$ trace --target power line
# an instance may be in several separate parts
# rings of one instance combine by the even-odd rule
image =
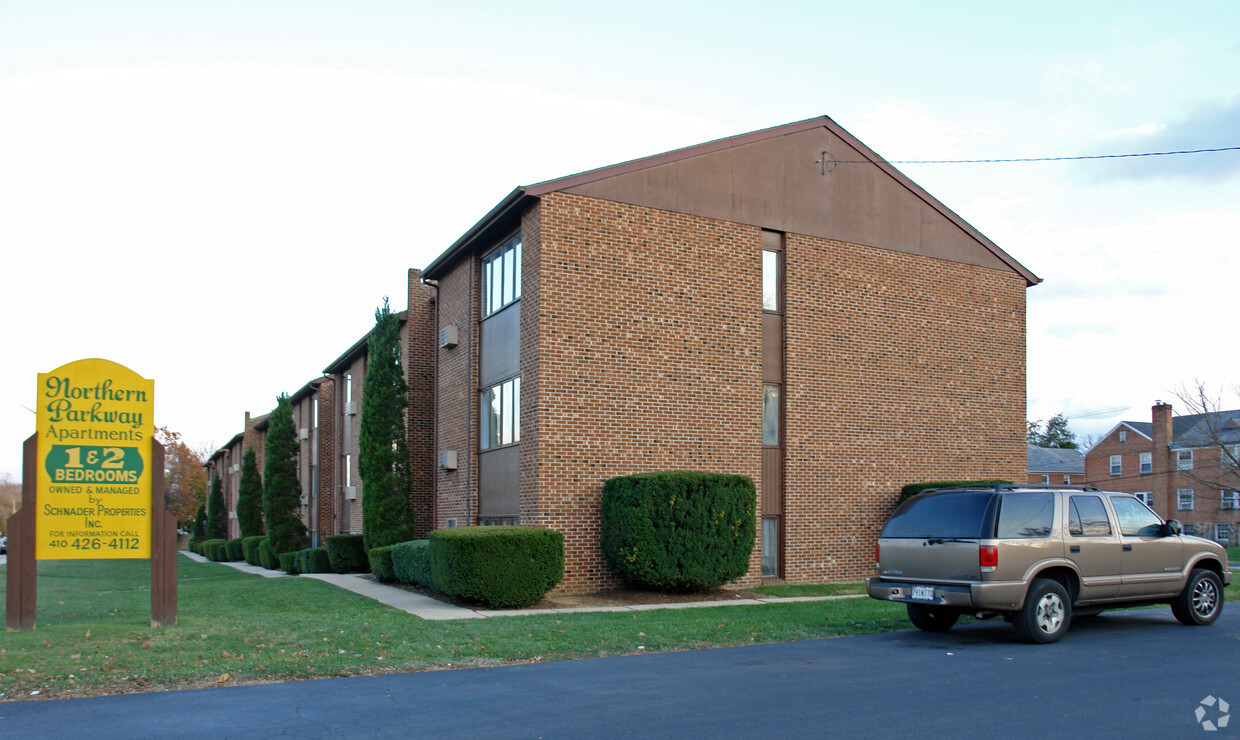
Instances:
[[[1089,155],[1046,157],[977,159],[945,160],[886,160],[882,159],[872,160],[835,160],[839,164],[871,164],[880,162],[890,164],[960,164],[983,163],[1016,163],[1112,159],[1169,156],[1236,151],[1240,151],[1240,146],[1187,150],[1099,155]]]

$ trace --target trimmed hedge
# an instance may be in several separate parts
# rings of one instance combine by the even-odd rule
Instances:
[[[297,565],[297,561],[298,551],[282,553],[278,555],[280,570],[290,575],[298,575],[299,571]]]
[[[369,572],[369,562],[368,555],[365,549],[363,535],[357,534],[339,534],[325,537],[325,542],[332,568],[336,573]]]
[[[271,570],[280,570],[280,565],[277,553],[272,549],[269,537],[263,537],[259,544],[260,562],[261,567]]]
[[[302,573],[329,573],[333,572],[326,547],[316,547],[314,548],[306,548],[298,552],[297,568]]]
[[[520,608],[537,602],[562,579],[564,568],[563,536],[558,531],[534,527],[512,526],[476,526],[438,530],[430,534],[429,557],[434,589],[451,596],[479,602],[491,608]]]
[[[243,561],[244,557],[241,538],[234,538],[226,542],[227,559],[230,561]]]
[[[902,489],[897,501],[897,505],[925,490],[935,488],[951,488],[982,485],[1011,484],[1011,481],[1003,480],[974,480],[970,481],[943,481],[916,483],[905,485]]]
[[[601,505],[601,544],[608,566],[631,583],[664,592],[710,591],[746,574],[755,540],[756,518],[756,487],[750,478],[738,475],[689,471],[667,471],[618,477],[605,481]]]
[[[378,582],[387,583],[395,581],[392,551],[391,545],[371,549],[368,554],[370,569]]]
[[[392,555],[394,574],[397,580],[403,583],[420,585],[428,588],[432,586],[429,555],[429,540],[415,540],[398,543],[392,546]]]
[[[242,545],[244,560],[249,564],[255,566],[262,566],[260,550],[260,546],[263,540],[266,539],[265,535],[256,535],[242,538]]]
[[[226,540],[222,539],[209,539],[202,543],[205,556],[209,559],[216,562],[223,562],[227,559]]]

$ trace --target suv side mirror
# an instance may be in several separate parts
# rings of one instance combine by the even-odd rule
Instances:
[[[1182,534],[1182,525],[1178,520],[1172,519],[1165,523],[1164,528],[1165,536],[1178,535]]]

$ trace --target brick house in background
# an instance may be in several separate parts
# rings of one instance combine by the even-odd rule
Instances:
[[[1086,481],[1100,488],[1134,493],[1165,519],[1179,519],[1186,532],[1235,546],[1240,528],[1240,470],[1235,463],[1240,460],[1240,410],[1181,416],[1173,416],[1172,405],[1157,401],[1151,411],[1151,422],[1121,421],[1086,454]]]
[[[555,528],[565,536],[566,570],[559,591],[578,592],[619,585],[599,550],[599,503],[604,480],[620,475],[674,468],[745,474],[758,484],[758,543],[744,585],[764,578],[808,582],[858,578],[872,571],[874,544],[903,484],[931,480],[1025,476],[1025,290],[1040,279],[826,116],[721,140],[516,189],[426,268],[424,277],[435,286],[434,425],[434,527],[510,523]]]
[[[1079,485],[1085,483],[1085,456],[1079,449],[1057,448],[1045,448],[1032,445],[1027,445],[1027,484],[1050,484]]]

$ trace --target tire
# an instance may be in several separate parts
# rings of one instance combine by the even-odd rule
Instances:
[[[909,603],[906,605],[908,616],[913,625],[924,631],[931,632],[946,632],[957,623],[961,613],[952,609]]]
[[[1059,582],[1048,579],[1036,579],[1031,585],[1021,609],[1013,615],[1012,623],[1019,639],[1025,642],[1040,644],[1052,643],[1060,639],[1068,630],[1072,615],[1071,604],[1066,590]]]
[[[1223,606],[1223,591],[1221,582],[1217,574],[1209,570],[1199,568],[1192,571],[1184,589],[1170,604],[1174,617],[1183,624],[1193,626],[1202,626],[1212,624],[1221,613]]]

